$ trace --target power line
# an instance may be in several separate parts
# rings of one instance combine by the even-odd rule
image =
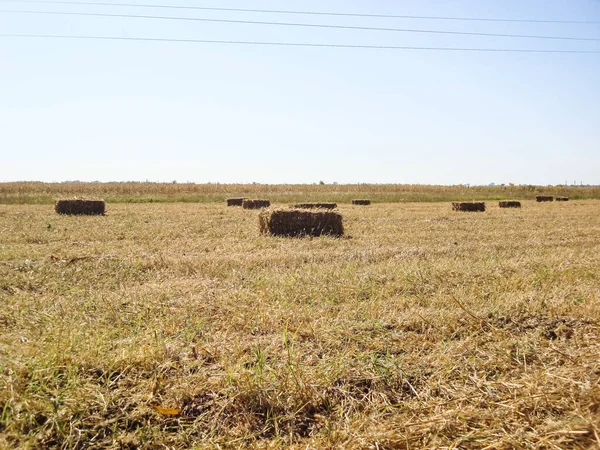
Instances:
[[[288,10],[256,9],[186,6],[151,4],[112,3],[106,2],[63,1],[57,0],[0,0],[1,1],[9,1],[23,3],[46,4],[77,5],[132,7],[171,9],[202,10],[207,11],[238,12],[265,13],[279,14],[302,15],[346,17],[390,18],[401,19],[428,20],[467,21],[499,22],[520,23],[544,23],[567,24],[600,24],[600,21],[555,20],[519,19],[487,18],[435,16],[405,15],[375,14],[357,13],[331,12]]]
[[[246,41],[220,40],[188,39],[136,37],[100,36],[66,35],[24,34],[0,34],[0,37],[9,38],[79,39],[84,40],[133,41],[156,42],[196,43],[213,44],[242,45],[267,46],[292,47],[333,48],[358,49],[400,50],[423,51],[477,52],[498,53],[535,53],[558,54],[600,54],[600,51],[574,50],[549,50],[527,49],[485,48],[430,47],[400,46],[372,45],[337,44],[321,43],[304,43],[282,42]]]
[[[474,36],[499,37],[558,40],[589,41],[600,41],[600,38],[567,37],[561,36],[549,36],[493,33],[470,32],[416,29],[390,28],[355,26],[286,22],[253,21],[249,20],[219,19],[186,17],[122,14],[52,11],[8,10],[0,10],[0,13],[34,14],[97,17],[124,18],[151,19],[204,22],[215,23],[242,24],[301,27],[334,29],[353,30],[416,33]]]

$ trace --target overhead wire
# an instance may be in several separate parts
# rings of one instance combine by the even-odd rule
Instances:
[[[600,21],[566,20],[544,19],[521,19],[499,18],[487,18],[447,16],[404,15],[386,14],[353,13],[325,11],[288,10],[268,9],[231,8],[223,7],[212,7],[156,4],[115,3],[98,1],[87,2],[81,1],[45,0],[0,0],[4,2],[9,2],[39,4],[74,5],[97,6],[111,6],[141,8],[174,9],[231,12],[267,13],[276,14],[303,15],[320,16],[345,17],[385,18],[400,19],[427,20],[458,21],[503,22],[508,23],[542,23],[565,24],[600,24]]]
[[[518,34],[491,33],[454,31],[422,29],[400,28],[391,28],[326,24],[263,21],[188,17],[159,16],[151,15],[120,14],[87,12],[57,11],[17,10],[0,10],[0,13],[35,14],[46,15],[75,16],[117,18],[125,18],[200,22],[215,23],[242,24],[277,26],[333,29],[390,32],[417,33],[470,36],[489,37],[499,37],[529,39],[556,40],[587,41],[600,42],[600,38],[571,37],[567,36],[553,36]]]
[[[167,42],[239,45],[266,46],[293,47],[332,48],[359,49],[394,50],[423,51],[474,52],[499,53],[530,53],[563,54],[600,54],[600,51],[586,50],[529,49],[489,48],[449,47],[430,47],[408,46],[378,45],[340,44],[322,43],[290,42],[251,41],[223,40],[191,39],[136,37],[108,36],[64,35],[32,34],[0,34],[0,37],[7,38],[25,38],[58,39],[100,40],[117,41]]]

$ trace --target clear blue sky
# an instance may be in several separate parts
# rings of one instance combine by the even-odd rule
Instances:
[[[348,182],[454,184],[522,183],[553,184],[581,182],[600,185],[600,54],[529,54],[236,46],[208,44],[12,38],[0,37],[0,181],[126,180],[277,183]],[[0,13],[0,33],[29,33],[422,46],[600,50],[600,42],[561,41],[321,29],[116,18],[48,16]],[[209,0],[132,0],[130,2],[206,6],[291,9],[371,13],[600,21],[600,0]],[[101,12],[279,21],[600,38],[600,25],[508,23],[299,16],[154,9],[23,4],[0,0],[0,10],[16,9]]]

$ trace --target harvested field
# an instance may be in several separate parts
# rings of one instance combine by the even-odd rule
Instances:
[[[243,208],[246,209],[259,209],[266,208],[270,207],[270,201],[268,200],[254,199],[244,199],[242,203]]]
[[[369,209],[339,204],[348,238],[278,239],[259,234],[256,213],[225,207],[223,201],[205,204],[114,204],[104,219],[49,214],[49,205],[0,205],[0,448],[126,448],[419,449],[423,448],[508,449],[597,449],[600,432],[600,200],[572,200],[568,208],[550,208],[531,199],[515,214],[493,207],[484,214],[455,214],[446,203],[373,204]]]
[[[344,232],[342,215],[331,211],[308,211],[300,209],[284,210],[276,209],[262,211],[259,217],[259,228],[261,233],[277,236],[320,236],[324,235],[335,236],[342,236]]]
[[[502,208],[521,208],[521,202],[519,201],[500,201],[499,203],[499,207]]]
[[[243,204],[244,198],[231,198],[227,199],[227,206],[243,206]]]
[[[483,212],[486,210],[484,202],[452,202],[452,211],[469,212]]]
[[[105,204],[104,200],[76,199],[62,199],[55,202],[55,212],[64,215],[105,215]]]
[[[539,202],[550,202],[554,201],[554,197],[552,196],[536,196],[536,201]]]
[[[291,206],[292,208],[303,209],[333,209],[337,208],[337,204],[335,203],[320,203],[316,202],[318,203],[300,203],[292,205]]]
[[[354,199],[356,200],[352,200],[352,204],[355,205],[366,206],[371,205],[371,200],[363,199]]]

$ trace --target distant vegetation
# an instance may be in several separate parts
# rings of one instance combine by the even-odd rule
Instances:
[[[538,195],[564,196],[573,199],[600,199],[600,187],[511,185],[501,186],[474,186],[468,187],[463,185],[445,186],[393,184],[301,184],[291,185],[239,184],[150,183],[134,182],[86,183],[82,182],[49,183],[35,182],[15,182],[13,183],[0,183],[0,204],[52,204],[55,199],[67,197],[100,197],[111,203],[189,202],[196,203],[225,202],[227,198],[235,196],[258,198],[267,198],[274,202],[286,203],[307,201],[348,203],[357,198],[368,198],[375,202],[431,202],[461,200],[502,200],[507,199],[524,200],[533,199]]]

